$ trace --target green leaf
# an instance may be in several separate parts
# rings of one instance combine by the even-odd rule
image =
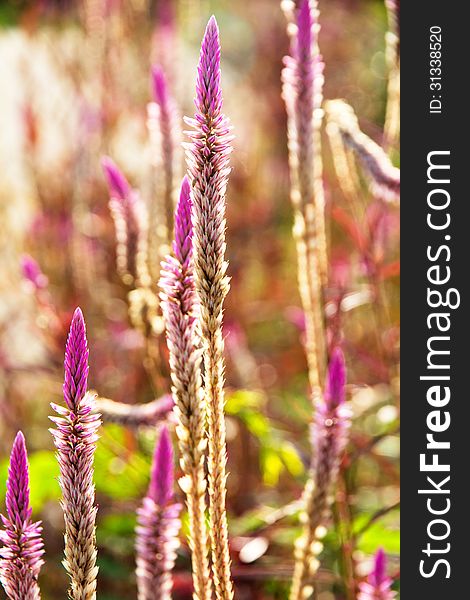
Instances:
[[[105,425],[102,429],[95,456],[95,481],[97,491],[115,499],[126,500],[140,498],[144,492],[148,483],[151,461],[150,456],[146,456],[135,450],[129,451],[125,444],[125,429],[118,425]]]

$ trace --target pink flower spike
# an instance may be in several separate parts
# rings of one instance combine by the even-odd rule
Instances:
[[[185,177],[182,183],[179,200],[175,214],[175,238],[173,244],[173,255],[167,256],[162,264],[160,282],[162,306],[169,352],[172,383],[172,392],[175,404],[175,414],[178,424],[176,428],[179,444],[181,468],[184,474],[179,483],[186,494],[188,510],[188,540],[191,551],[194,600],[208,600],[212,599],[210,574],[207,552],[207,530],[205,518],[206,506],[205,497],[206,488],[204,464],[206,443],[205,434],[205,403],[203,397],[200,367],[201,363],[201,342],[198,330],[199,306],[195,288],[193,256],[193,231],[191,217],[192,204],[189,180]]]
[[[70,577],[69,596],[71,600],[96,600],[96,581],[98,570],[96,563],[97,554],[95,534],[96,512],[93,462],[101,416],[94,412],[96,398],[87,391],[88,365],[88,349],[85,324],[82,311],[78,307],[74,312],[66,345],[65,360],[65,375],[63,388],[66,407],[51,405],[57,416],[49,417],[56,427],[51,430],[57,450],[57,458],[60,469],[59,483],[62,491],[62,504],[65,526],[65,556],[63,564]]]
[[[213,15],[207,25],[201,47],[196,79],[195,116],[184,120],[193,129],[187,133],[191,141],[186,144],[186,159],[191,187],[195,283],[200,309],[200,330],[205,348],[203,355],[205,374],[209,384],[205,391],[207,407],[208,439],[208,468],[210,529],[212,537],[212,553],[213,577],[216,600],[231,600],[233,596],[226,510],[226,436],[224,416],[224,374],[225,366],[223,333],[222,329],[224,300],[229,290],[228,265],[225,259],[226,241],[225,233],[226,225],[226,189],[230,172],[229,157],[232,150],[232,139],[230,122],[222,111],[223,101],[222,97],[220,64],[221,52],[218,25]]]
[[[167,429],[163,426],[154,454],[150,482],[148,492],[137,512],[136,543],[136,571],[138,591],[138,600],[171,600],[172,580],[172,571],[176,557],[176,550],[179,544],[178,537],[180,526],[179,516],[181,509],[181,505],[172,502],[173,496],[173,453],[170,437]]]
[[[42,528],[40,522],[31,522],[32,511],[30,504],[29,472],[26,445],[24,436],[20,430],[16,436],[11,453],[7,484],[6,501],[7,517],[1,516],[4,529],[0,531],[0,580],[10,600],[40,600],[40,592],[37,580],[41,567],[44,563],[42,557],[44,553],[41,535]]]

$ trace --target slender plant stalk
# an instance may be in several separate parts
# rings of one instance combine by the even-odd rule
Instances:
[[[180,197],[175,215],[175,237],[173,245],[174,256],[167,256],[162,266],[162,275],[160,281],[162,306],[166,327],[175,409],[180,455],[180,464],[184,475],[179,482],[186,495],[189,520],[188,540],[192,555],[192,569],[195,600],[210,600],[212,594],[208,556],[208,536],[205,518],[206,504],[205,500],[206,486],[204,467],[206,446],[205,425],[206,412],[201,377],[202,348],[198,328],[199,308],[195,289],[194,276],[190,188],[189,179],[184,177]]]
[[[150,482],[147,494],[137,512],[136,543],[136,572],[138,592],[138,600],[171,600],[171,593],[173,584],[172,573],[176,557],[176,550],[179,546],[178,535],[180,528],[180,521],[179,517],[181,505],[173,502],[174,490],[173,451],[169,434],[167,428],[163,427],[157,444],[155,448]]]
[[[151,401],[143,404],[131,404],[114,401],[110,399],[102,397],[97,397],[95,407],[95,411],[100,413],[104,422],[116,423],[130,428],[147,427],[155,427],[156,424],[167,419],[172,412],[174,406],[174,402],[172,396],[168,394]]]
[[[303,496],[304,511],[302,516],[303,532],[295,545],[295,561],[290,600],[307,600],[314,592],[313,581],[319,565],[317,557],[323,548],[320,539],[321,527],[324,523],[330,506],[330,494],[337,477],[340,458],[348,439],[347,433],[350,423],[350,411],[345,405],[345,386],[346,376],[344,359],[341,351],[337,348],[332,353],[322,402],[317,404],[312,430],[313,457],[310,477],[306,485]]]
[[[397,594],[390,589],[393,582],[391,578],[386,575],[386,556],[383,550],[379,549],[375,555],[373,568],[366,581],[361,583],[359,586],[358,600],[393,600]]]
[[[7,517],[1,515],[3,528],[0,532],[0,580],[10,600],[40,600],[40,589],[37,581],[41,567],[44,563],[42,557],[44,553],[41,535],[42,528],[40,522],[31,522],[32,510],[30,506],[29,472],[26,445],[22,432],[18,432],[12,448],[8,473],[6,497],[6,503]]]
[[[325,369],[325,339],[323,305],[323,288],[327,280],[327,258],[320,132],[322,117],[321,109],[324,65],[318,50],[317,40],[319,28],[315,1],[304,0],[294,17],[295,25],[291,22],[290,27],[294,32],[291,36],[291,54],[284,59],[285,67],[282,74],[283,92],[288,118],[288,141],[291,182],[291,199],[294,210],[294,236],[297,248],[299,288],[306,320],[306,349],[309,371],[309,379],[314,399],[319,397]]]
[[[59,417],[49,417],[57,427],[51,430],[57,450],[57,457],[60,468],[59,482],[62,492],[62,504],[65,526],[65,557],[63,563],[70,578],[69,596],[71,600],[96,600],[96,581],[98,570],[96,563],[97,554],[95,529],[97,507],[95,503],[95,490],[93,480],[93,459],[98,437],[97,432],[101,423],[99,414],[94,413],[95,396],[87,391],[88,365],[88,352],[85,324],[81,310],[77,308],[74,313],[66,346],[65,359],[65,378],[63,388],[66,407],[50,404]]]
[[[192,142],[186,145],[187,165],[192,188],[196,288],[200,304],[200,321],[204,353],[204,383],[207,406],[209,454],[208,458],[209,510],[212,553],[212,564],[216,597],[220,600],[230,600],[233,596],[233,585],[231,580],[226,509],[226,435],[224,415],[224,346],[222,330],[223,303],[229,289],[225,256],[225,195],[229,171],[228,161],[231,150],[230,124],[222,111],[222,94],[220,84],[220,47],[218,27],[215,18],[210,17],[202,43],[198,69],[195,101],[197,110],[195,118],[185,120],[195,130],[188,133]]]
[[[388,30],[386,36],[386,59],[388,70],[387,100],[384,131],[384,141],[386,150],[396,148],[400,134],[400,0],[385,0],[387,10],[388,22]]]
[[[168,88],[168,84],[163,69],[156,65],[152,69],[152,76],[154,103],[156,110],[155,118],[159,135],[161,175],[158,176],[163,179],[162,200],[167,239],[167,244],[171,243],[175,205],[176,179],[178,151],[177,118],[176,107]]]

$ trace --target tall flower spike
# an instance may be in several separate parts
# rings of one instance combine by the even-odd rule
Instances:
[[[123,174],[112,160],[108,157],[103,157],[101,163],[108,185],[110,196],[109,207],[115,224],[116,238],[117,270],[121,278],[126,285],[135,284],[135,286],[149,284],[149,277],[147,267],[147,239],[146,212],[144,204],[136,191],[132,189]]]
[[[6,500],[7,517],[0,515],[4,528],[0,532],[0,580],[10,600],[40,600],[40,592],[37,580],[43,562],[42,557],[44,553],[41,535],[42,528],[40,522],[32,522],[31,517],[28,463],[25,439],[21,431],[17,433],[12,449],[8,474]]]
[[[387,147],[394,147],[398,142],[400,131],[400,0],[385,0],[387,10],[388,22],[388,30],[386,34],[386,59],[388,70],[387,102],[384,129],[384,140]]]
[[[317,40],[319,28],[316,0],[303,0],[289,27],[291,34],[291,54],[284,59],[285,67],[282,72],[283,92],[288,118],[288,141],[291,184],[291,200],[294,210],[294,234],[297,250],[299,288],[306,321],[306,349],[309,371],[309,379],[314,397],[319,397],[325,362],[325,340],[322,291],[327,279],[327,258],[322,171],[321,139],[323,72],[324,64],[319,53]]]
[[[179,482],[186,495],[189,521],[188,540],[192,555],[192,569],[195,600],[211,600],[211,583],[209,573],[208,548],[208,537],[205,519],[206,504],[205,499],[206,488],[204,467],[206,443],[205,432],[205,406],[201,380],[201,341],[198,332],[198,316],[199,308],[195,290],[193,270],[193,258],[190,187],[189,180],[185,177],[182,184],[180,196],[175,215],[175,237],[173,245],[173,256],[168,256],[162,264],[162,275],[160,280],[162,307],[166,329],[172,381],[172,393],[174,398],[181,466],[184,476]]]
[[[204,384],[207,407],[209,457],[208,455],[209,509],[213,571],[216,596],[219,600],[233,598],[233,587],[231,579],[226,510],[226,436],[224,414],[224,345],[222,331],[223,303],[229,289],[225,256],[226,243],[225,195],[229,172],[229,156],[232,149],[229,121],[222,112],[222,93],[220,83],[220,46],[217,22],[212,15],[208,23],[202,43],[197,73],[195,106],[196,110],[195,118],[185,120],[195,131],[188,132],[191,142],[185,145],[188,170],[192,188],[195,266],[196,288],[200,304],[200,322],[204,351]]]
[[[77,308],[74,313],[66,346],[65,359],[65,376],[63,388],[66,407],[50,404],[58,416],[49,418],[57,427],[51,430],[56,448],[60,471],[59,481],[62,492],[62,505],[65,527],[65,556],[63,564],[70,577],[69,597],[73,600],[96,600],[96,580],[98,569],[96,565],[97,550],[96,546],[95,527],[97,508],[95,502],[95,492],[93,480],[93,458],[98,437],[97,432],[101,423],[99,414],[94,413],[95,397],[87,391],[88,365],[88,351],[85,324],[81,310]]]
[[[303,498],[304,507],[302,536],[297,540],[295,548],[295,565],[290,600],[305,600],[311,597],[313,590],[312,582],[318,567],[317,556],[322,548],[317,529],[324,523],[329,507],[329,495],[336,480],[341,456],[347,442],[350,423],[350,411],[345,405],[345,390],[346,374],[343,354],[338,347],[332,353],[329,365],[323,400],[318,403],[312,428],[313,459],[311,476],[305,488]]]
[[[137,511],[136,544],[136,569],[138,592],[138,600],[170,600],[172,587],[172,570],[174,566],[178,544],[178,536],[180,525],[179,515],[181,506],[172,502],[174,481],[173,472],[173,452],[170,437],[167,429],[163,426],[154,454],[149,488],[141,506]]]
[[[358,600],[393,600],[397,594],[390,589],[393,582],[391,578],[386,575],[386,555],[381,547],[375,554],[373,568],[367,579],[367,581],[360,583],[359,588]]]

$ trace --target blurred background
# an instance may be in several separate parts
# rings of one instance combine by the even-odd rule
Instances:
[[[44,600],[63,598],[67,583],[61,563],[63,544],[58,471],[48,427],[49,402],[61,402],[65,337],[73,310],[80,304],[87,322],[90,351],[90,386],[102,396],[130,404],[147,402],[170,390],[164,336],[156,336],[157,369],[148,369],[148,336],[129,319],[127,289],[116,273],[115,236],[100,160],[101,154],[111,154],[146,201],[150,203],[158,175],[147,127],[147,103],[151,101],[150,66],[156,62],[164,67],[180,114],[192,115],[196,64],[205,23],[213,12],[218,19],[222,45],[222,81],[226,113],[233,122],[235,138],[228,195],[228,254],[232,284],[225,311],[229,464],[229,514],[234,575],[240,599],[286,598],[292,563],[292,543],[299,533],[297,512],[310,450],[308,428],[311,414],[303,343],[303,317],[297,288],[287,154],[285,109],[281,96],[282,57],[289,51],[285,19],[277,0],[234,2],[219,0],[41,0],[0,2],[0,506],[2,512],[9,451],[16,431],[22,429],[29,445],[33,514],[43,520],[47,565],[42,569],[41,586]],[[397,407],[398,285],[398,210],[369,196],[366,186],[360,212],[353,211],[339,188],[326,135],[324,141],[325,182],[331,255],[331,274],[327,311],[333,331],[340,318],[349,379],[348,394],[354,414],[352,435],[323,552],[317,600],[354,599],[349,582],[360,581],[370,568],[370,555],[381,545],[390,557],[390,573],[398,579],[398,411]],[[98,503],[99,599],[104,600],[135,598],[133,535],[135,510],[146,489],[155,434],[152,430],[131,431],[118,425],[104,425],[96,456],[96,483]],[[321,29],[319,42],[325,61],[325,98],[344,98],[354,107],[363,130],[380,144],[384,120],[387,80],[385,53],[386,13],[382,0],[321,0]],[[174,598],[191,598],[188,548],[183,543],[178,553]],[[31,274],[25,254],[37,260],[41,273]],[[378,264],[371,284],[370,256]],[[379,286],[380,295],[370,293],[371,285]],[[343,298],[341,316],[336,309]]]

